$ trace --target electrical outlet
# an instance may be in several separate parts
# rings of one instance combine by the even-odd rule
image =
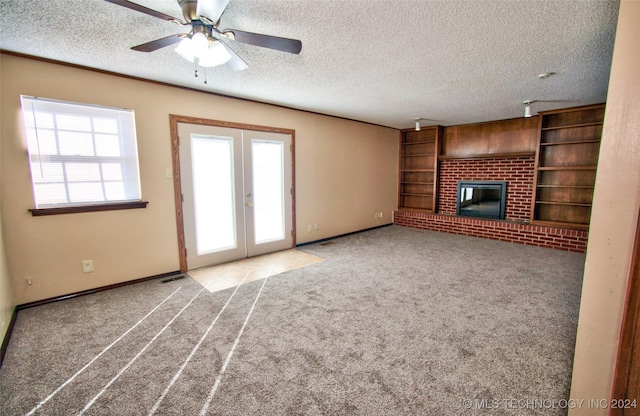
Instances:
[[[82,264],[82,272],[85,273],[89,273],[94,271],[94,269],[93,260],[85,260],[81,262]]]
[[[379,212],[379,218],[382,218],[383,216],[383,212],[381,212],[383,211]]]
[[[315,224],[315,231],[318,231],[319,229],[319,224]]]
[[[309,233],[313,231],[313,227],[312,224],[308,224],[308,231]]]
[[[378,212],[375,212],[374,215],[374,219],[377,219],[378,217]]]

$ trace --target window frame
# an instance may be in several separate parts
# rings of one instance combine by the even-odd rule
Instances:
[[[134,110],[29,96],[21,95],[21,111],[27,146],[33,199],[35,207],[28,210],[34,216],[142,208],[146,208],[148,202],[142,200],[141,179],[139,169],[139,157],[136,133]],[[55,178],[53,184],[57,183],[64,187],[66,202],[38,203],[37,187],[39,182],[33,171],[33,163],[47,163],[60,164],[61,178]],[[90,154],[65,154],[59,149],[62,144],[60,133],[75,132],[90,136]],[[71,201],[72,197],[70,185],[84,183],[99,183],[99,191],[104,200]],[[119,163],[123,199],[107,199],[114,196],[108,194],[108,183],[114,183],[113,179],[105,178],[104,163]],[[92,180],[88,178],[78,181],[68,178],[74,163],[83,164],[97,164],[99,178]],[[57,126],[57,115],[69,115],[75,117],[86,117],[90,126],[88,129],[69,130],[69,128]],[[35,103],[69,106],[44,110],[54,116],[52,126],[38,126],[35,117]],[[117,155],[99,154],[97,137],[115,134],[118,145]],[[40,144],[39,133],[51,131],[53,142],[57,150],[54,154],[40,153]],[[116,133],[104,133],[94,127],[95,117],[116,120]],[[38,149],[31,149],[29,144],[33,145],[29,135],[31,130],[35,131]],[[34,116],[33,121],[28,119],[28,115]],[[79,111],[73,111],[74,105]],[[104,115],[96,113],[102,110]]]

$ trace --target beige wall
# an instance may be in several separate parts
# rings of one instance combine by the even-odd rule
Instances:
[[[626,289],[631,262],[633,245],[640,204],[640,106],[640,55],[637,50],[640,37],[640,1],[623,0],[621,4],[608,93],[603,135],[598,166],[587,252],[572,383],[571,397],[575,399],[608,399],[611,393]],[[590,409],[586,408],[571,411],[570,415],[586,414],[606,415],[609,409]]]
[[[6,258],[6,253],[4,243],[4,236],[2,228],[1,202],[0,205],[0,342],[1,344],[7,331],[15,305],[16,305],[14,295],[12,284],[9,275]],[[1,177],[1,156],[0,158],[0,179]],[[2,195],[0,192],[0,202],[2,199]],[[2,124],[0,119],[0,121],[0,127]],[[1,146],[0,148],[0,155],[1,153]]]
[[[172,271],[179,270],[176,224],[172,179],[165,179],[165,169],[171,168],[169,113],[243,123],[294,129],[296,142],[296,212],[297,242],[302,243],[390,223],[392,210],[396,208],[398,134],[397,130],[263,104],[233,99],[139,81],[2,54],[1,79],[2,210],[8,265],[18,304]],[[32,217],[27,210],[34,206],[20,113],[20,94],[135,109],[143,199],[150,202],[146,209]],[[82,275],[80,264],[85,259],[93,259],[95,272]],[[319,230],[308,234],[306,224],[319,224]],[[374,211],[384,211],[383,219],[374,219]]]
[[[2,236],[1,217],[0,219],[0,344],[2,343],[10,322],[16,304],[12,284],[7,266],[4,242]]]
[[[7,331],[14,309],[16,304],[11,280],[7,269],[4,245],[0,237],[0,345]]]

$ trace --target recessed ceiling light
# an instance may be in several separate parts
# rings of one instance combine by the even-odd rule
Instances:
[[[542,73],[538,75],[538,78],[543,79],[545,79],[555,74],[554,72],[545,72],[547,73]]]

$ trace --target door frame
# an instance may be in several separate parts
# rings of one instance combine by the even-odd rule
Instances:
[[[291,136],[291,189],[292,195],[291,207],[292,231],[292,247],[296,247],[296,220],[295,155],[295,130],[291,129],[257,125],[201,118],[171,114],[169,115],[170,127],[173,179],[177,229],[180,272],[185,274],[188,270],[184,230],[184,223],[182,201],[182,189],[180,169],[179,146],[178,123],[192,124],[201,125],[267,132],[287,134]]]
[[[640,334],[638,330],[640,324],[640,212],[637,219],[635,240],[631,267],[629,275],[620,335],[615,370],[611,400],[640,399],[640,397],[636,397],[640,370],[637,364],[640,357]],[[637,409],[620,406],[619,408],[611,408],[608,415],[617,416],[627,414],[638,414]]]

